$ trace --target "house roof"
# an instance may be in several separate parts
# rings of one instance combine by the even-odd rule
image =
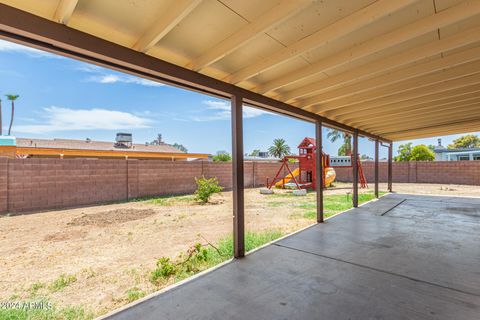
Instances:
[[[306,147],[310,145],[316,146],[316,139],[314,138],[307,137],[302,140],[302,141],[298,146],[297,148]]]
[[[38,148],[61,149],[89,150],[106,151],[137,152],[168,153],[184,153],[184,152],[168,144],[153,145],[139,144],[132,144],[130,148],[123,147],[112,142],[85,140],[63,139],[41,139],[21,138],[17,138],[17,147],[24,148]]]
[[[434,149],[434,152],[437,153],[446,153],[463,152],[480,152],[480,148],[458,148],[452,149],[444,148],[440,148],[438,149]]]
[[[421,1],[415,0],[349,0],[327,1],[299,0],[214,0],[101,1],[55,0],[35,1],[3,0],[0,9],[1,37],[101,64],[106,61],[110,66],[154,80],[161,80],[214,93],[244,89],[257,104],[268,108],[271,99],[296,110],[296,115],[320,115],[324,119],[380,137],[395,141],[474,131],[480,129],[480,0],[464,0]]]

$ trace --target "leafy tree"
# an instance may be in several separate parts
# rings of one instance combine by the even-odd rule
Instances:
[[[453,143],[448,145],[449,150],[450,149],[454,149],[459,148],[457,149],[468,148],[473,148],[480,147],[480,138],[476,135],[471,134],[469,135],[465,135],[453,140]]]
[[[228,152],[224,151],[218,151],[216,155],[213,157],[213,161],[216,162],[229,162],[232,160],[231,156]]]
[[[350,155],[352,154],[351,139],[351,135],[347,133],[337,130],[333,129],[328,131],[327,138],[333,143],[340,139],[343,139],[343,143],[341,147],[339,148],[338,153],[339,156],[345,156]]]
[[[174,143],[172,146],[181,151],[185,153],[188,153],[188,149],[184,146],[182,144]]]
[[[428,144],[428,148],[433,152],[434,152],[436,147],[435,146],[430,144],[429,146]]]
[[[162,138],[162,134],[158,133],[160,134],[157,134],[157,138],[147,144],[154,145],[159,145],[164,143]]]
[[[274,139],[273,144],[268,150],[269,153],[273,156],[279,158],[281,158],[285,156],[290,154],[290,147],[285,143],[287,142],[283,139]]]
[[[254,149],[250,154],[250,156],[259,156],[260,152],[260,150],[258,149]]]
[[[8,135],[10,135],[13,124],[15,109],[14,101],[19,98],[19,95],[12,94],[8,94],[6,95],[7,99],[11,101],[11,118],[9,127],[8,131]]]
[[[371,160],[374,159],[369,156],[365,154],[364,154],[362,155],[361,155],[360,159],[363,160]]]
[[[412,148],[411,153],[411,161],[433,161],[435,157],[434,152],[433,152],[425,145],[421,144],[416,146]]]
[[[432,161],[435,157],[434,152],[430,148],[423,144],[412,147],[412,143],[408,143],[399,146],[398,151],[398,155],[393,159],[396,161]]]
[[[408,144],[403,144],[398,147],[398,155],[393,159],[398,162],[406,161],[410,161],[411,157],[412,147],[412,143],[406,143]]]

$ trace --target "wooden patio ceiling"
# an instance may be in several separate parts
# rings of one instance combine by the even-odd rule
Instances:
[[[58,46],[57,41],[67,45],[63,49],[69,49],[67,35],[79,31],[174,65],[201,74],[215,86],[221,82],[254,93],[257,102],[266,96],[265,105],[274,100],[295,108],[300,115],[316,114],[341,128],[357,128],[362,133],[392,141],[479,130],[480,126],[480,1],[438,0],[326,0],[322,1],[300,0],[101,0],[45,0],[39,1],[17,0],[0,0],[0,21],[3,38],[15,40],[15,36],[32,36],[36,24],[39,32],[35,40]],[[10,10],[9,6],[54,22],[60,29],[51,28],[48,38],[45,24],[32,20],[29,31],[24,20],[31,19]],[[84,46],[93,45],[93,40],[85,37]],[[78,46],[74,49],[78,55],[83,53]],[[141,74],[136,64],[135,74]]]

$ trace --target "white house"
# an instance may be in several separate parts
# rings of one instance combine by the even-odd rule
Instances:
[[[438,139],[438,146],[434,148],[435,156],[435,161],[461,161],[476,160],[480,160],[480,148],[472,148],[452,149],[448,149],[441,145],[441,139]]]

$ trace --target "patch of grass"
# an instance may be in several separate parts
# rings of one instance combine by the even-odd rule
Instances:
[[[353,207],[352,201],[352,197],[349,193],[345,195],[324,195],[324,214],[326,218],[333,215],[347,210]],[[303,217],[306,219],[316,219],[316,202],[314,201],[312,202],[304,202],[299,204],[295,204],[295,207],[300,208],[305,210]],[[359,193],[359,204],[375,199],[374,193],[370,192],[365,193]],[[379,194],[384,196],[384,192]]]
[[[52,292],[56,292],[64,289],[64,288],[77,281],[77,279],[75,275],[69,275],[61,274],[55,281],[50,284],[49,288]]]
[[[45,288],[45,284],[41,282],[36,282],[32,284],[29,291],[30,291],[30,296],[36,296],[39,290]]]
[[[48,300],[43,299],[39,300],[33,300],[23,301],[11,308],[0,308],[0,319],[11,320],[89,320],[94,318],[94,314],[91,312],[87,312],[82,306],[72,306],[61,308],[57,308],[51,304]]]
[[[164,206],[172,206],[179,203],[190,202],[196,201],[195,200],[195,196],[193,195],[167,195],[165,196],[143,197],[132,199],[131,198],[130,202],[145,202],[157,205]]]
[[[139,299],[145,296],[146,294],[144,291],[136,287],[135,287],[128,290],[127,289],[126,296],[127,296],[126,298],[129,303]]]
[[[204,270],[212,267],[233,257],[233,238],[231,235],[222,239],[215,245],[202,246],[201,244],[197,244],[184,253],[180,254],[178,258],[174,260],[167,257],[163,257],[158,259],[156,268],[150,272],[150,280],[153,284],[160,285],[173,281],[177,281],[182,280]],[[284,235],[282,231],[272,230],[260,233],[252,232],[245,232],[245,250],[249,251],[276,239]]]
[[[286,205],[287,204],[283,202],[273,201],[274,202],[269,202],[266,204],[270,207],[278,207]]]

